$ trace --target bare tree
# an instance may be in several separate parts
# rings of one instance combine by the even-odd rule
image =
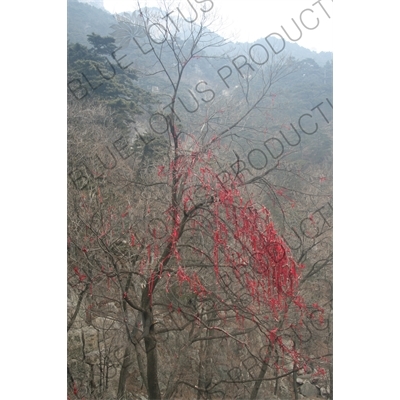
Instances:
[[[298,260],[275,228],[271,213],[256,194],[272,192],[283,212],[290,202],[279,199],[283,182],[270,177],[281,170],[288,172],[288,166],[279,161],[248,180],[239,162],[244,132],[258,127],[252,123],[252,116],[270,104],[271,87],[297,68],[292,59],[270,55],[264,63],[258,48],[250,49],[249,56],[229,54],[224,48],[226,42],[209,29],[212,2],[195,2],[203,5],[189,14],[167,5],[162,15],[141,7],[136,14],[119,16],[114,27],[117,37],[121,37],[120,49],[142,55],[139,61],[133,60],[144,82],[156,82],[164,103],[128,131],[110,130],[111,112],[91,102],[69,103],[69,154],[70,166],[68,228],[70,300],[74,305],[68,326],[72,328],[82,307],[86,307],[86,323],[96,328],[103,336],[98,340],[100,359],[96,361],[100,366],[96,384],[92,367],[91,395],[100,397],[109,389],[107,371],[114,368],[118,373],[117,397],[123,399],[131,376],[141,381],[150,399],[170,398],[195,394],[198,399],[246,397],[257,399],[262,384],[273,383],[306,367],[310,361],[303,339],[298,339],[309,327],[304,321],[325,310],[300,290],[324,266],[314,265],[301,277],[304,260],[312,248],[322,245],[322,239],[314,241],[309,249],[302,244]],[[213,88],[206,81],[192,82],[192,78],[204,65],[215,69],[216,77]],[[99,120],[90,131],[82,120],[86,117]],[[320,317],[319,325],[327,324],[326,318]],[[301,187],[291,191],[299,197]],[[112,305],[112,312],[104,305]]]

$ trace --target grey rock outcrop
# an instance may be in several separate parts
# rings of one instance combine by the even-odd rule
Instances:
[[[318,388],[309,382],[307,381],[305,381],[300,387],[300,393],[305,396],[308,397],[318,396],[320,394]]]

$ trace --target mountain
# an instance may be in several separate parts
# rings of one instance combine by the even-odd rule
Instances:
[[[79,2],[88,4],[94,7],[99,8],[105,10],[104,5],[104,1],[102,0],[78,0]]]
[[[296,43],[289,42],[274,36],[268,38],[268,41],[272,47],[278,51],[283,48],[286,54],[291,56],[299,60],[310,59],[314,60],[318,65],[323,66],[328,62],[333,60],[333,52],[322,52],[318,53],[303,47]],[[245,43],[247,44],[238,43],[235,45],[241,46],[246,45],[250,47],[255,44],[261,44],[270,49],[270,46],[268,46],[266,40],[264,39],[260,39],[253,43]]]
[[[111,26],[116,23],[115,17],[103,8],[103,4],[102,0],[68,0],[68,39],[70,43],[79,43],[88,46],[87,35],[93,33],[103,36],[107,36],[111,34]],[[268,39],[269,45],[263,37],[253,43],[229,42],[221,49],[214,49],[215,54],[209,55],[219,55],[218,52],[222,53],[227,51],[231,53],[244,54],[253,46],[257,44],[266,47],[271,54],[271,46],[278,51],[284,46],[284,51],[286,55],[290,55],[298,60],[311,59],[315,61],[319,66],[323,67],[328,62],[333,60],[333,52],[322,52],[318,53],[300,46],[299,44],[286,41],[283,43],[282,39],[273,36]],[[159,9],[152,7],[148,9],[154,13],[163,13]],[[185,27],[184,25],[181,34],[185,35]],[[187,24],[187,30],[190,31],[190,24]],[[127,15],[135,13],[123,13]],[[213,36],[218,37],[215,32]]]
[[[226,41],[216,33],[206,30],[197,45],[200,50],[186,67],[185,74],[181,77],[179,97],[191,110],[197,106],[193,102],[193,93],[198,94],[207,87],[209,96],[213,93],[221,103],[231,101],[239,107],[243,100],[242,77],[238,74],[227,75],[229,71],[234,72],[235,66],[251,78],[255,93],[263,84],[263,74],[268,74],[268,67],[273,64],[274,55],[278,60],[282,54],[293,67],[293,72],[276,82],[271,90],[271,99],[262,106],[270,109],[267,120],[265,112],[253,115],[253,123],[270,132],[277,132],[328,99],[333,100],[333,58],[331,52],[316,53],[297,44],[284,41],[279,36],[260,39],[252,43],[235,43]],[[143,23],[138,11],[131,13],[121,13],[115,17],[108,12],[73,0],[68,0],[68,36],[69,40],[68,67],[69,91],[80,97],[84,95],[100,97],[120,113],[130,112],[133,119],[138,120],[139,104],[154,104],[155,98],[165,107],[171,92],[171,83],[164,74],[158,74],[154,66],[158,64],[157,56],[149,51],[144,39]],[[181,60],[190,59],[192,40],[188,25],[182,24],[174,40],[181,50],[180,56]],[[177,59],[173,49],[164,45],[162,52],[162,62],[169,70],[170,78],[176,79]],[[113,60],[112,50],[99,54],[92,46],[93,40],[88,42],[88,35],[97,40],[114,41],[112,45],[116,52],[116,58]],[[192,125],[200,124],[202,116],[200,112],[190,114]],[[145,10],[153,15],[155,21],[161,11],[155,7]],[[332,120],[332,110],[327,109],[327,120]],[[208,46],[209,43],[224,42],[223,46]],[[254,139],[250,131],[245,134],[247,140]],[[82,90],[78,90],[79,81],[82,85]],[[150,34],[156,35],[154,28]],[[134,43],[132,36],[139,41]],[[245,66],[246,59],[248,64],[253,66]],[[227,78],[228,87],[223,77]],[[122,61],[120,66],[116,60]],[[163,40],[162,34],[158,40]]]
[[[114,16],[109,12],[91,5],[79,2],[76,0],[68,0],[67,7],[67,38],[70,43],[79,43],[87,46],[89,44],[87,40],[87,35],[93,33],[93,32],[102,36],[108,36],[110,33],[110,27],[115,21]]]

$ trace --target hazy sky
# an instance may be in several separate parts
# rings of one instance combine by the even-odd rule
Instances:
[[[245,0],[241,1],[231,0],[212,0],[214,6],[211,12],[216,11],[224,22],[223,27],[218,33],[225,37],[234,37],[236,41],[247,42],[252,42],[275,32],[280,34],[289,41],[281,26],[285,29],[290,36],[295,40],[300,34],[292,20],[294,19],[302,31],[302,37],[296,42],[302,46],[317,51],[333,51],[332,29],[333,13],[333,0],[320,0],[317,4],[315,0]],[[104,7],[111,12],[132,11],[137,8],[137,0],[104,0]],[[181,0],[174,2],[172,9],[180,7],[183,11],[190,1],[196,10],[211,8],[211,0],[197,0],[199,4],[193,0]],[[156,6],[160,0],[140,0],[140,6]],[[306,29],[301,23],[299,14],[302,14],[303,24],[311,28],[317,25],[317,17],[320,24],[314,29]]]

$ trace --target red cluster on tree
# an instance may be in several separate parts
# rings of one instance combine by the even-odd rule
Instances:
[[[221,266],[228,268],[229,274],[245,287],[256,305],[269,308],[276,319],[279,312],[287,312],[291,302],[303,311],[307,306],[298,293],[300,270],[304,267],[296,263],[288,247],[275,228],[269,211],[263,206],[257,205],[247,194],[245,189],[236,175],[227,173],[221,174],[216,173],[211,166],[215,162],[211,152],[202,153],[193,146],[194,150],[180,154],[166,168],[158,167],[159,175],[166,177],[179,202],[173,202],[163,214],[170,233],[159,240],[153,240],[147,246],[147,259],[141,263],[141,274],[151,265],[151,260],[159,259],[158,270],[149,271],[149,294],[151,298],[155,280],[161,278],[165,264],[173,260],[176,266],[175,275],[180,284],[186,282],[193,293],[200,296],[208,294],[207,286],[196,273],[191,272],[186,268],[179,243],[183,231],[182,226],[185,222],[191,226],[194,237],[202,235],[207,236],[212,242],[213,249],[211,254],[193,242],[194,252],[212,263],[217,284],[221,279]],[[131,233],[131,246],[140,245],[140,241]],[[161,259],[162,246],[170,246],[170,251]],[[161,237],[155,228],[152,238]]]

